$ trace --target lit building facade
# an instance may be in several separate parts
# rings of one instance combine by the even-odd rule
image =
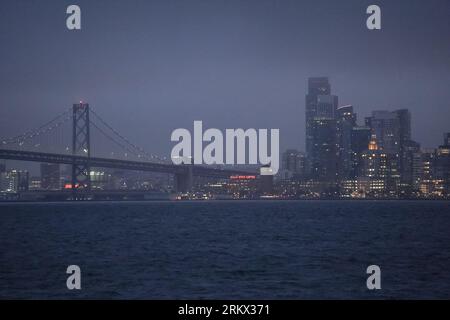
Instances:
[[[25,170],[10,170],[0,174],[0,186],[2,192],[9,192],[14,193],[28,191],[29,189],[29,172]]]

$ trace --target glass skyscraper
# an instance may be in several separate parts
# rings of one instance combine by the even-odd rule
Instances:
[[[327,77],[314,77],[308,79],[308,92],[306,96],[305,112],[306,128],[306,135],[307,171],[313,179],[328,179],[328,181],[334,181],[336,177],[336,112],[338,104],[338,97],[331,94],[331,87]]]

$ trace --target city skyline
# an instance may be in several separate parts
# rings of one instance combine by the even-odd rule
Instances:
[[[338,96],[332,94],[332,97],[335,97],[334,105],[331,118],[334,118],[335,114],[338,115],[340,110],[351,110],[352,124],[356,129],[361,128],[359,129],[369,128],[367,121],[375,115],[380,114],[392,113],[404,111],[408,112],[409,116],[408,140],[413,136],[412,123],[414,122],[414,118],[409,109],[387,110],[372,110],[369,116],[362,117],[358,111],[353,105],[348,105],[340,106],[337,104]],[[28,163],[20,161],[19,162],[12,160],[0,160],[0,165],[4,167],[8,161],[8,163],[14,163],[13,168],[16,169],[26,169],[33,168],[32,172],[36,173],[38,165],[32,163]],[[435,149],[442,145],[442,137],[447,137],[449,129],[445,131],[443,133],[442,131],[440,140],[435,146],[422,146],[419,142],[419,148],[422,150],[428,150]],[[292,147],[287,147],[280,150],[280,156],[284,153],[290,150],[298,151],[307,156],[309,150]],[[320,79],[325,80],[330,87],[331,82],[328,77],[309,77],[308,81],[312,79]],[[304,107],[304,112],[306,112],[308,103],[306,100]],[[307,135],[305,126],[305,138],[307,141]],[[322,104],[326,106],[328,102],[322,102]],[[306,96],[308,96],[308,89],[306,92]],[[329,95],[332,91],[328,91]],[[166,155],[158,155],[162,157]],[[149,150],[142,150],[145,151],[146,152]],[[338,134],[337,132],[333,134]]]
[[[49,195],[34,193],[31,197],[36,200],[36,196],[74,200],[78,190],[83,190],[96,197],[103,196],[97,191],[107,191],[103,194],[106,198],[119,196],[114,190],[122,192],[124,197],[131,196],[127,192],[140,191],[142,196],[149,192],[162,192],[166,194],[176,194],[189,199],[206,199],[228,197],[240,199],[275,198],[281,199],[318,198],[445,198],[449,196],[450,152],[450,132],[444,132],[442,143],[432,149],[425,149],[417,142],[413,140],[411,131],[412,117],[409,109],[387,110],[373,110],[370,117],[364,117],[364,126],[357,123],[358,115],[352,105],[338,107],[338,96],[333,95],[328,77],[310,77],[308,81],[308,90],[305,95],[305,137],[306,153],[291,148],[280,152],[283,161],[280,173],[277,159],[273,175],[263,175],[262,165],[260,174],[253,171],[199,167],[200,161],[182,166],[178,163],[152,163],[153,156],[128,140],[107,123],[85,102],[74,104],[71,111],[58,116],[35,131],[28,131],[22,136],[2,141],[2,159],[40,162],[40,177],[32,176],[26,171],[0,165],[0,191],[5,200],[31,196],[28,191],[52,191]],[[102,157],[94,156],[91,140],[90,127],[122,148],[126,159]],[[130,179],[130,172],[125,174],[124,170],[158,173],[173,175],[172,179],[150,176]],[[51,149],[55,150],[58,141],[62,143],[63,151],[46,151],[47,132]],[[74,132],[68,141],[64,141],[58,130]],[[60,126],[71,118],[72,131]],[[60,164],[69,165],[70,169],[62,175]],[[245,145],[245,132],[241,130],[240,144]],[[241,156],[245,157],[245,147],[241,146]],[[128,153],[138,157],[134,161],[128,157]],[[113,136],[108,135],[99,125],[110,131]],[[249,137],[248,144],[257,142]],[[248,157],[255,157],[249,149]],[[66,147],[72,140],[72,148]],[[200,146],[204,139],[200,135]],[[256,131],[252,131],[256,138]]]
[[[296,319],[305,312],[296,300],[412,300],[449,299],[450,293],[450,78],[450,0],[75,0],[3,0],[0,6],[0,170],[0,300],[149,300],[152,314],[173,318],[282,317],[285,311]]]

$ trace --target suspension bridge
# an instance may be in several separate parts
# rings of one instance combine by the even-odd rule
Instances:
[[[78,193],[92,193],[90,176],[91,168],[108,168],[174,174],[175,180],[175,191],[180,192],[187,192],[192,189],[194,176],[202,177],[226,179],[236,175],[257,175],[257,172],[215,168],[189,164],[175,165],[169,159],[149,153],[129,140],[115,129],[86,103],[80,102],[37,128],[25,132],[19,135],[1,140],[0,149],[0,159],[48,163],[65,164],[71,166],[71,191]],[[109,151],[104,142],[99,143],[104,155],[100,156],[92,152],[93,141],[101,136],[117,148],[119,152]],[[71,124],[72,129],[67,131],[67,125]]]

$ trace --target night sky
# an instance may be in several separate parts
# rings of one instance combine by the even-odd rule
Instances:
[[[442,142],[442,133],[450,129],[450,0],[407,1],[319,0],[204,0],[116,1],[48,0],[42,1],[2,0],[0,4],[0,137],[13,136],[43,123],[81,99],[89,102],[103,118],[130,138],[154,153],[168,155],[174,143],[170,142],[170,133],[177,128],[192,128],[193,120],[203,120],[204,127],[229,128],[280,128],[281,150],[289,147],[304,150],[304,103],[308,76],[329,76],[333,94],[339,95],[339,105],[353,104],[361,124],[371,110],[409,108],[412,113],[413,137],[425,147],[435,147]],[[69,31],[66,27],[66,6],[77,3],[82,9],[82,31]],[[366,7],[376,3],[382,8],[382,31],[369,31],[366,27]]]

